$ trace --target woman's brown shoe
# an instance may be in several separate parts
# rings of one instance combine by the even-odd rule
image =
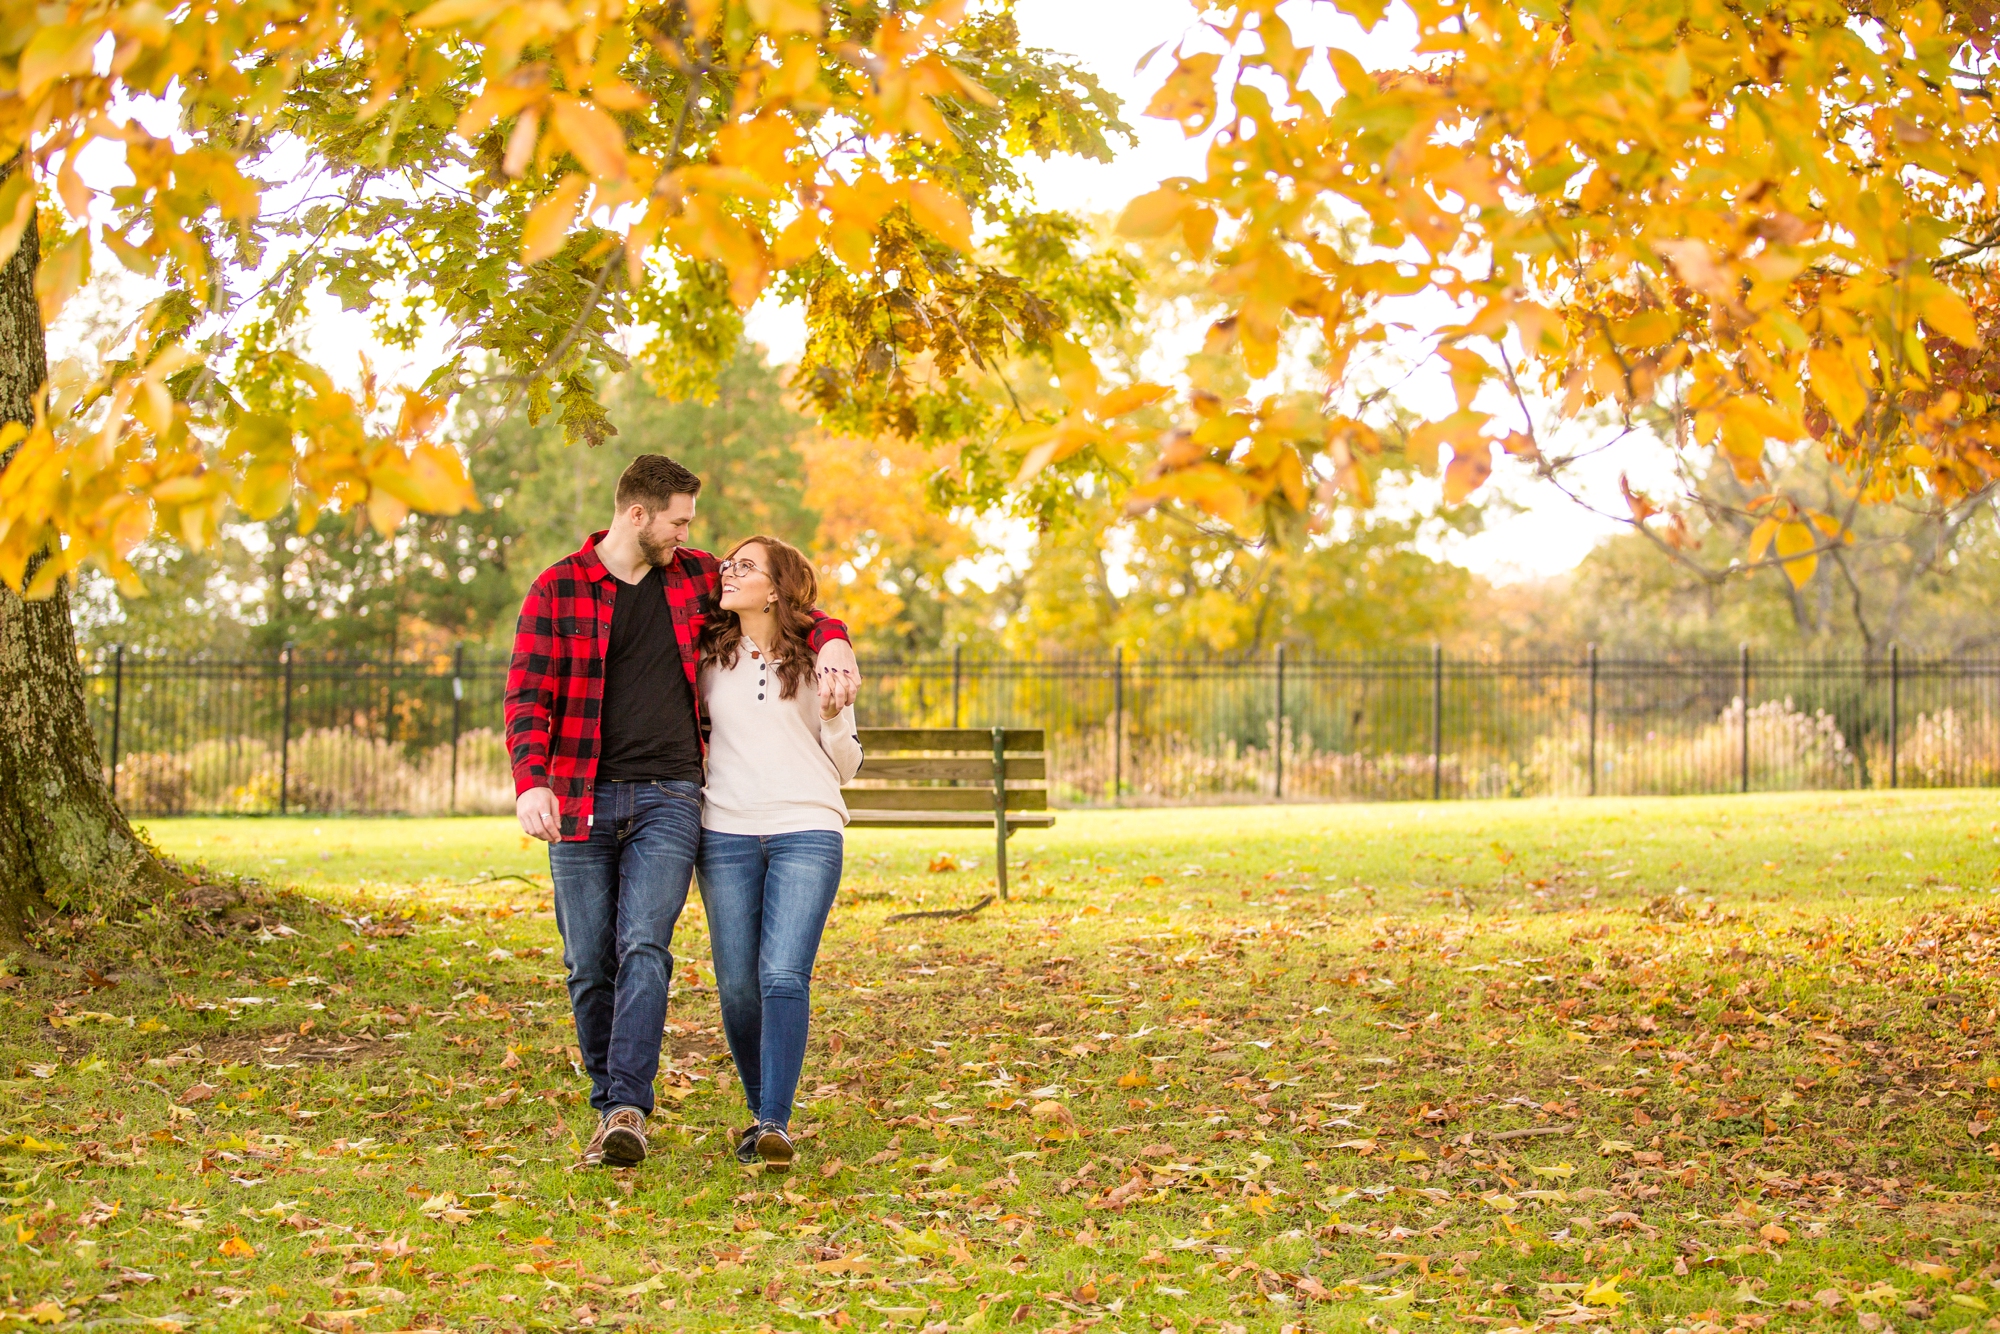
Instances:
[[[785,1128],[771,1122],[765,1122],[760,1126],[756,1144],[757,1153],[763,1159],[766,1173],[781,1174],[790,1171],[796,1150]]]

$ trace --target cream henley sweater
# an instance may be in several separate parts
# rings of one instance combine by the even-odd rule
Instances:
[[[842,831],[849,817],[839,788],[859,771],[863,758],[851,706],[834,719],[821,721],[815,682],[808,676],[791,701],[781,698],[781,679],[768,657],[744,638],[733,669],[711,661],[700,667],[699,684],[704,711],[712,723],[702,821],[704,829],[733,834],[760,835],[816,830]]]

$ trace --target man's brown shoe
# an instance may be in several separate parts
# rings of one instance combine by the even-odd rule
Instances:
[[[636,1166],[646,1158],[645,1116],[636,1108],[620,1107],[613,1110],[604,1120],[600,1129],[601,1159],[605,1165],[621,1168]]]

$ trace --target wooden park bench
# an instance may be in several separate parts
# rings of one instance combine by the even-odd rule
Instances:
[[[1047,809],[1045,734],[1042,729],[994,729],[920,728],[861,728],[858,733],[865,759],[855,781],[842,790],[852,826],[884,828],[994,828],[996,835],[996,884],[1003,901],[1007,896],[1007,839],[1016,828],[1050,828],[1056,820]]]

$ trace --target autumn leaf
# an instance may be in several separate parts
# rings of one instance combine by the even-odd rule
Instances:
[[[553,126],[571,152],[591,176],[603,181],[622,181],[628,174],[624,135],[614,120],[602,110],[570,96],[559,94],[550,99]],[[536,262],[526,257],[528,247],[524,238],[524,263]]]
[[[1778,524],[1775,532],[1774,547],[1783,569],[1794,588],[1803,588],[1811,579],[1817,568],[1818,558],[1816,551],[1819,541],[1812,525],[1794,520]]]
[[[247,1259],[256,1257],[257,1251],[253,1246],[239,1236],[232,1235],[224,1240],[218,1247],[218,1254],[231,1259]]]
[[[571,173],[558,186],[529,212],[522,233],[521,263],[529,265],[547,259],[561,249],[588,182],[582,174]]]
[[[1844,431],[1852,432],[1867,409],[1867,395],[1848,360],[1838,351],[1825,348],[1815,348],[1808,352],[1812,389]]]

